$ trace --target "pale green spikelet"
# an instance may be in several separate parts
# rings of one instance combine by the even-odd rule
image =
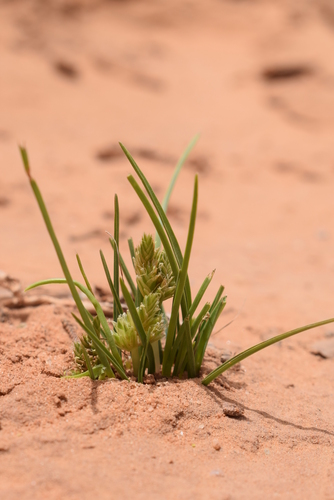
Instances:
[[[156,250],[158,258],[158,268],[159,272],[158,273],[162,280],[159,286],[159,292],[161,295],[161,302],[170,298],[174,296],[176,286],[175,284],[175,280],[169,261],[165,252],[162,248],[158,250]]]
[[[142,304],[137,308],[139,316],[143,325],[145,332],[149,339],[150,343],[153,343],[163,338],[165,332],[166,324],[166,320],[165,315],[161,312],[160,307],[160,295],[152,293],[144,297]]]
[[[135,266],[136,264],[140,267],[144,267],[152,262],[154,258],[155,247],[152,235],[144,233],[140,245],[136,248],[135,253]]]
[[[144,235],[140,244],[135,251],[134,264],[137,282],[140,291],[144,297],[152,293],[158,293],[160,296],[160,302],[172,297],[175,291],[175,279],[168,259],[164,250],[165,249],[155,249],[154,245],[153,236],[145,234]]]
[[[160,294],[150,294],[145,296],[140,306],[136,308],[145,332],[148,337],[150,342],[152,343],[163,338],[166,326],[166,320],[164,315],[160,309]],[[116,345],[121,349],[130,352],[141,345],[141,341],[129,311],[119,316],[116,322],[113,322],[114,328],[113,334]]]
[[[135,348],[141,345],[140,339],[135,327],[131,316],[129,312],[126,312],[119,316],[118,317],[116,322],[113,322],[114,328],[113,334],[116,345],[121,349],[127,351],[131,351]]]

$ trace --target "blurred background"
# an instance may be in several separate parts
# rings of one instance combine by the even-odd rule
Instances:
[[[74,275],[78,277],[75,255],[78,251],[92,283],[106,286],[98,249],[112,256],[105,230],[113,231],[113,194],[119,194],[121,217],[121,251],[127,255],[127,239],[132,236],[136,244],[144,231],[154,231],[127,179],[132,170],[117,144],[122,141],[144,171],[161,200],[179,156],[196,132],[202,135],[183,170],[171,200],[169,217],[182,244],[186,241],[194,173],[199,172],[200,184],[199,211],[190,272],[192,288],[197,289],[210,270],[217,269],[212,295],[220,282],[225,285],[229,303],[222,324],[243,308],[237,323],[232,325],[228,335],[252,334],[253,325],[281,329],[333,316],[334,270],[333,188],[334,184],[334,8],[331,0],[113,0],[1,0],[0,9],[0,269],[20,279],[24,285],[43,278],[61,276],[61,270],[21,164],[18,143],[28,148],[33,175],[39,183],[60,241]]]

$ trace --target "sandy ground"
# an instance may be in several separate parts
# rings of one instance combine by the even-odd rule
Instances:
[[[229,303],[217,326],[223,326],[242,310],[234,323],[213,337],[205,369],[215,368],[224,349],[235,352],[288,329],[334,316],[334,230],[333,226],[334,148],[334,9],[330,0],[298,1],[270,0],[68,1],[0,1],[0,269],[25,285],[37,280],[62,274],[22,167],[17,146],[20,142],[28,147],[34,176],[38,181],[72,272],[77,277],[75,253],[79,253],[92,284],[106,288],[99,249],[112,259],[105,230],[113,231],[113,196],[118,192],[121,214],[121,251],[127,254],[127,237],[137,242],[144,231],[154,231],[127,179],[132,170],[116,143],[121,140],[135,157],[161,199],[180,153],[198,131],[202,136],[183,170],[170,204],[169,217],[183,246],[186,238],[194,173],[200,173],[199,212],[190,271],[191,287],[196,290],[210,270],[217,269],[209,295],[211,299],[220,283],[225,285]],[[151,498],[235,500],[265,498],[298,499],[334,499],[334,361],[328,350],[327,359],[313,354],[315,342],[333,343],[334,329],[331,325],[295,337],[261,352],[205,389],[198,380],[164,382],[141,386],[120,382],[66,381],[59,376],[72,366],[71,343],[77,332],[71,320],[67,288],[48,287],[43,306],[4,307],[14,301],[8,288],[0,287],[0,498],[8,499]],[[232,407],[245,412],[239,419],[228,416]]]

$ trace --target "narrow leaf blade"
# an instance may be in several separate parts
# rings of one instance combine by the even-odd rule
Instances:
[[[203,379],[202,384],[207,386],[208,384],[224,372],[236,364],[257,352],[263,349],[294,335],[301,333],[308,330],[334,322],[334,318],[326,320],[307,325],[287,332],[279,335],[255,345],[248,349],[240,353],[224,363],[214,370],[206,377]]]
[[[166,340],[163,359],[163,368],[162,372],[164,376],[170,376],[171,366],[171,355],[172,345],[176,328],[179,309],[184,291],[190,257],[194,234],[197,210],[198,194],[198,177],[195,176],[193,199],[192,207],[189,226],[186,247],[182,267],[180,271],[173,302],[171,314]]]

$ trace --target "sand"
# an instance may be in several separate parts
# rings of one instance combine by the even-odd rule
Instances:
[[[205,388],[200,379],[161,381],[145,385],[116,381],[66,380],[60,377],[73,366],[72,339],[80,333],[69,315],[74,309],[65,286],[54,286],[24,294],[21,289],[39,279],[63,276],[20,160],[18,143],[28,148],[33,175],[37,179],[73,275],[79,279],[75,256],[78,252],[93,286],[108,289],[98,252],[101,248],[111,262],[112,254],[105,231],[113,232],[113,198],[118,193],[121,217],[120,249],[130,263],[126,241],[131,236],[137,245],[143,232],[154,232],[150,222],[126,177],[134,172],[118,146],[119,140],[131,151],[161,200],[180,154],[196,132],[201,136],[182,172],[170,202],[169,217],[183,248],[186,240],[194,175],[199,173],[199,207],[190,271],[191,288],[196,291],[209,271],[217,270],[207,295],[211,300],[222,283],[229,298],[216,330],[238,316],[232,324],[212,337],[202,374],[218,365],[225,350],[236,353],[268,337],[299,326],[333,316],[334,232],[333,223],[334,145],[334,10],[330,1],[209,0],[129,1],[18,1],[0,3],[0,235],[0,497],[6,499],[153,498],[233,500],[267,498],[290,499],[334,499],[334,373],[333,346],[334,327],[329,325],[289,339],[249,358]]]

